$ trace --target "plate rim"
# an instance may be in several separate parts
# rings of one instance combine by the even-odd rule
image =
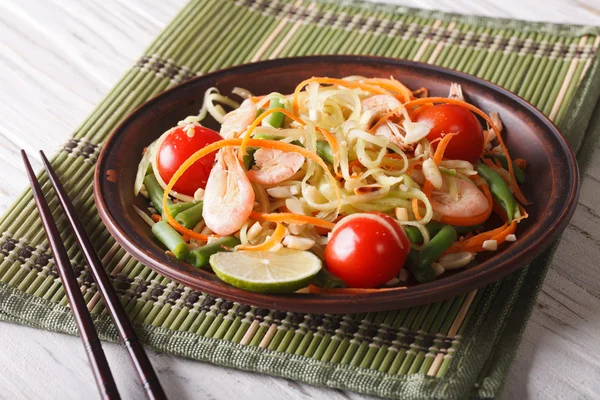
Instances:
[[[310,309],[314,310],[316,300],[322,312],[339,313],[389,310],[430,303],[472,291],[501,279],[524,266],[549,247],[565,228],[575,210],[580,189],[580,179],[578,166],[575,157],[564,136],[552,121],[528,101],[492,82],[452,69],[410,60],[375,56],[353,55],[318,55],[281,58],[238,65],[218,70],[190,79],[162,92],[143,103],[125,117],[104,142],[96,164],[93,187],[94,199],[99,215],[111,235],[130,255],[149,268],[172,280],[211,295],[252,305],[287,311],[306,312]],[[261,294],[236,288],[225,283],[198,279],[177,268],[173,268],[172,264],[189,265],[175,259],[167,263],[156,258],[148,251],[133,244],[113,217],[102,193],[102,186],[104,166],[111,144],[124,128],[141,112],[184,87],[200,80],[206,80],[223,75],[293,63],[316,61],[322,62],[327,60],[377,63],[382,63],[441,73],[469,81],[478,86],[483,86],[511,99],[535,116],[555,136],[567,161],[568,197],[561,210],[545,232],[518,253],[520,261],[512,262],[501,253],[477,265],[484,267],[480,270],[469,269],[442,279],[409,288],[363,294]],[[349,303],[354,307],[349,310]],[[230,295],[235,292],[234,299]]]

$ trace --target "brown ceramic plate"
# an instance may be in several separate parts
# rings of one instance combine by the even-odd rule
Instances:
[[[141,106],[120,125],[104,145],[96,170],[94,192],[99,213],[110,232],[122,246],[138,260],[166,277],[206,293],[247,304],[289,311],[329,313],[351,313],[394,309],[433,302],[476,289],[499,279],[525,265],[550,245],[565,228],[574,211],[578,195],[578,171],[576,162],[561,133],[543,114],[523,99],[489,82],[451,70],[415,62],[393,59],[359,56],[316,56],[267,61],[234,67],[196,78],[163,93]],[[533,205],[527,207],[530,218],[521,223],[517,231],[518,241],[502,246],[499,251],[478,255],[476,266],[429,283],[391,291],[357,295],[327,295],[305,294],[274,295],[258,294],[238,289],[222,282],[213,274],[167,256],[164,251],[153,239],[149,228],[130,206],[140,200],[133,197],[133,184],[143,148],[184,117],[198,112],[206,89],[215,86],[226,95],[236,86],[246,88],[256,95],[272,92],[291,93],[297,83],[312,76],[344,77],[351,75],[360,75],[370,77],[396,77],[412,89],[427,87],[433,96],[446,96],[451,82],[460,83],[470,102],[487,112],[499,111],[504,125],[506,141],[512,156],[527,159],[527,183],[521,187]]]

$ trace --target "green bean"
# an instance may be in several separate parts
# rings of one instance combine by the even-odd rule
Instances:
[[[420,230],[413,226],[404,226],[405,233],[406,233],[409,240],[414,244],[419,244],[423,243],[423,237]],[[432,221],[425,225],[431,237],[435,236],[446,224],[436,221]],[[454,228],[458,235],[463,235],[467,233],[481,229],[483,225],[476,225],[472,226],[451,226]]]
[[[267,134],[256,134],[252,136],[254,139],[271,140],[280,140],[284,137],[282,136]]]
[[[168,205],[169,214],[173,217],[175,217],[180,213],[189,209],[199,203],[196,201],[188,201],[190,202],[185,202],[175,203]],[[165,219],[164,215],[163,214],[163,219]]]
[[[254,154],[257,150],[257,148],[247,148],[246,153],[243,157],[243,163],[246,170],[249,170],[254,164]]]
[[[175,216],[175,220],[182,225],[189,229],[192,229],[202,220],[203,202],[199,201],[191,207],[185,210],[180,212]]]
[[[415,244],[419,244],[423,242],[423,237],[420,231],[417,227],[413,226],[404,226],[404,230],[407,237],[411,243]]]
[[[193,250],[189,253],[188,258],[188,262],[197,267],[203,267],[209,265],[209,260],[210,256],[216,253],[221,251],[225,251],[225,247],[232,248],[240,244],[240,240],[234,236],[225,236],[216,240],[211,243],[199,248]]]
[[[482,225],[462,226],[458,226],[452,225],[458,235],[463,235],[476,230],[482,229]],[[431,236],[435,236],[446,224],[436,221],[430,221],[426,226]]]
[[[265,112],[266,110],[262,108],[259,108],[256,113],[256,118],[257,118]]]
[[[159,184],[156,178],[153,174],[145,175],[144,181],[144,185],[148,194],[151,203],[158,213],[162,215],[163,211],[162,201],[164,194],[164,192],[162,188]],[[171,200],[167,200],[167,204],[170,205],[172,204]]]
[[[433,273],[433,277],[431,277],[432,264],[457,240],[457,232],[452,226],[446,225],[422,248],[419,254],[419,259],[415,277],[420,283],[427,282],[435,278],[435,270]]]
[[[267,121],[269,125],[275,128],[281,128],[283,125],[285,119],[285,115],[280,112],[276,112],[268,116]],[[270,101],[269,109],[280,108],[285,109],[285,105],[281,99],[277,98],[272,98]]]
[[[257,134],[253,136],[253,138],[265,140],[280,140],[284,138],[283,136],[272,135],[268,134]],[[304,145],[298,140],[294,140],[289,143],[297,146],[304,147]]]
[[[319,287],[324,288],[342,288],[346,287],[345,282],[341,279],[334,275],[326,269],[322,268],[313,279],[312,283]]]
[[[515,178],[517,182],[521,184],[525,182],[525,172],[512,160],[513,169]],[[503,155],[498,154],[494,154],[494,156],[500,163],[504,169],[508,170],[508,163],[507,158]]]
[[[331,147],[328,142],[324,141],[317,141],[316,151],[319,156],[326,162],[333,164],[334,161]]]
[[[489,167],[483,163],[479,163],[476,168],[479,175],[488,183],[491,192],[494,198],[502,207],[506,212],[509,224],[515,216],[518,209],[516,201],[508,185],[500,175],[499,175]]]
[[[186,259],[189,253],[189,249],[179,233],[164,220],[154,224],[152,228],[152,232],[163,245],[174,254],[176,258],[181,260]]]
[[[435,271],[431,265],[426,267],[420,268],[419,263],[419,252],[416,250],[411,248],[407,256],[404,266],[413,276],[418,282],[423,283],[431,281],[435,279]]]

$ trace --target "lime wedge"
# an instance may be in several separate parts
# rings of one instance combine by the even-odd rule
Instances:
[[[322,264],[321,260],[312,252],[282,248],[275,252],[265,251],[247,251],[221,252],[213,254],[210,258],[210,264],[217,276],[225,282],[242,289],[254,292],[265,293],[286,293],[293,292],[308,285],[321,268]]]

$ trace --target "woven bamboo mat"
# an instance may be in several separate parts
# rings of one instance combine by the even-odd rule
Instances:
[[[397,398],[435,398],[493,397],[499,392],[554,250],[546,251],[529,266],[483,289],[441,302],[413,308],[377,313],[337,315],[302,314],[251,307],[200,293],[166,279],[138,263],[113,241],[100,221],[92,199],[93,168],[103,142],[122,119],[149,98],[196,75],[237,64],[264,59],[307,54],[368,54],[424,61],[467,72],[499,84],[532,102],[561,127],[574,151],[585,153],[600,130],[600,117],[588,126],[600,92],[599,29],[593,28],[480,18],[357,2],[286,0],[192,0],[173,20],[58,153],[52,163],[67,188],[129,314],[145,343],[157,350],[219,364],[291,378],[314,384]],[[76,330],[29,191],[24,194],[0,221],[0,319],[75,335]],[[118,340],[97,290],[60,212],[44,173],[39,176],[55,213],[86,300],[104,340]]]

